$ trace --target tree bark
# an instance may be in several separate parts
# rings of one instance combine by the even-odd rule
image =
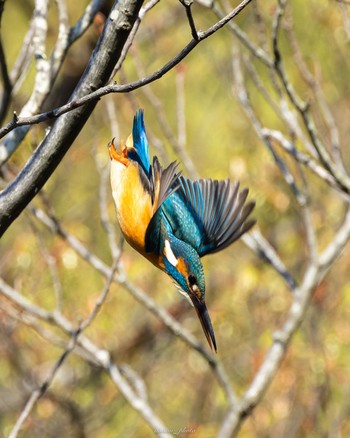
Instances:
[[[50,131],[37,148],[16,178],[0,193],[0,237],[4,233],[43,186],[52,174],[70,147],[91,114],[98,100],[96,100],[65,114],[56,121]],[[113,69],[121,54],[127,38],[138,16],[143,0],[123,0],[115,2],[105,26],[104,30],[92,54],[88,65],[70,100],[86,95],[105,85],[111,76]]]

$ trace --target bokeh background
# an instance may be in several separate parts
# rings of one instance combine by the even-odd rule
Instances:
[[[111,94],[101,99],[85,127],[32,207],[52,211],[65,229],[108,266],[112,263],[111,247],[101,216],[101,207],[113,224],[118,245],[120,238],[108,183],[109,158],[106,146],[111,139],[127,140],[136,108],[144,108],[151,153],[158,155],[164,165],[179,158],[185,176],[239,180],[256,202],[257,228],[274,247],[296,281],[301,280],[309,256],[299,207],[268,149],[260,139],[238,99],[233,64],[235,56],[241,59],[244,81],[256,114],[265,126],[290,134],[290,130],[266,101],[264,89],[279,103],[284,99],[290,105],[281,85],[274,87],[273,73],[241,44],[228,25],[200,44],[181,64],[159,80],[146,87],[127,94]],[[264,397],[240,429],[240,437],[347,437],[350,433],[350,349],[350,312],[349,251],[347,247],[333,268],[316,289],[303,322],[293,338],[282,365]],[[146,383],[150,405],[172,431],[188,428],[181,436],[214,437],[228,408],[225,396],[205,359],[173,334],[121,285],[113,283],[99,314],[84,334],[100,347],[108,350],[119,367],[132,368]],[[290,306],[293,295],[277,272],[241,241],[221,253],[204,258],[207,287],[207,301],[218,344],[218,355],[238,396],[249,386]],[[349,61],[349,4],[344,0],[295,0],[287,6],[279,42],[285,68],[296,92],[310,105],[320,137],[329,145],[332,137],[319,102],[326,102],[338,130],[345,166],[349,169],[348,145],[350,112]],[[0,242],[0,271],[2,278],[30,301],[52,312],[56,307],[76,326],[91,312],[105,284],[105,278],[77,254],[67,242],[38,221],[29,207],[11,226]],[[32,437],[150,437],[156,434],[128,404],[106,372],[73,352],[58,372],[45,395],[36,403],[19,436]],[[39,329],[5,298],[0,295],[0,437],[7,437],[34,387],[42,382],[64,350],[52,338],[68,339],[55,326],[41,321]],[[121,70],[114,79],[119,83],[131,82],[158,69],[183,48],[191,38],[185,11],[180,2],[161,2],[146,14]],[[205,344],[205,340],[195,312],[177,292],[170,280],[125,244],[120,259],[128,281],[141,289]],[[346,202],[338,193],[309,171],[302,175],[299,168],[285,152],[280,152],[297,180],[308,186],[313,224],[320,251],[329,243],[343,220]],[[99,35],[96,22],[71,48],[44,110],[64,103],[83,71]],[[234,21],[255,45],[264,49],[273,60],[272,31],[277,1],[253,1]],[[1,33],[9,67],[15,62],[33,10],[33,1],[5,1]],[[35,125],[2,171],[2,187],[19,171],[43,137],[47,124]],[[214,10],[195,1],[192,10],[197,29],[207,29],[218,20]],[[11,110],[20,110],[31,92],[35,74],[35,63],[14,95]],[[54,2],[50,4],[48,54],[57,35],[57,14]],[[319,85],[322,100],[302,74],[296,56],[297,52]],[[68,2],[70,24],[74,25],[88,2]],[[226,9],[239,3],[234,1],[216,5]],[[107,195],[106,205],[101,200],[101,192]],[[304,151],[300,136],[296,143]]]

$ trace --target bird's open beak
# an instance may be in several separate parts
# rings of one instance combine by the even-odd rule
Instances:
[[[216,342],[214,332],[209,314],[204,300],[200,300],[195,294],[191,294],[190,297],[193,303],[200,321],[205,335],[209,344],[210,348],[216,352],[217,352]]]

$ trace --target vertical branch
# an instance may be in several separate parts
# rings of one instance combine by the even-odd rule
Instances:
[[[3,88],[1,100],[0,105],[0,125],[2,125],[5,116],[8,108],[12,91],[12,84],[9,73],[6,60],[5,51],[3,46],[3,42],[1,33],[2,29],[2,17],[4,9],[5,0],[1,0],[0,3],[0,68],[3,84]]]
[[[32,115],[34,111],[39,107],[38,103],[42,101],[43,96],[49,92],[50,88],[50,67],[46,53],[46,42],[48,26],[47,20],[48,6],[49,0],[35,0],[34,21],[34,33],[32,42],[34,49],[34,54],[36,69],[35,83],[33,93],[28,101],[21,111],[21,115],[25,116]]]
[[[35,24],[34,11],[30,22],[28,30],[23,40],[20,51],[17,57],[14,65],[11,71],[10,76],[11,81],[13,85],[13,93],[15,93],[20,87],[28,71],[31,61],[33,53],[34,48],[32,43],[33,37],[35,30]],[[0,156],[0,158],[0,164],[2,161]]]
[[[95,162],[100,176],[99,197],[99,204],[101,221],[108,238],[109,245],[113,260],[119,260],[122,254],[123,238],[121,237],[118,245],[117,242],[115,227],[111,222],[108,213],[108,199],[107,195],[109,187],[109,163],[100,163],[99,156],[96,152]],[[107,95],[106,104],[107,112],[111,127],[111,130],[118,138],[119,134],[119,127],[116,114],[113,100]]]
[[[142,88],[143,93],[154,108],[157,115],[157,120],[161,128],[175,153],[178,155],[183,165],[192,177],[198,178],[198,173],[192,159],[181,146],[178,141],[165,115],[165,113],[161,99],[154,93],[150,85],[148,85]],[[139,77],[145,77],[145,71],[140,58],[137,53],[133,53],[133,57],[138,73]]]
[[[306,64],[301,53],[299,45],[294,30],[292,14],[290,12],[285,24],[284,23],[284,28],[287,33],[288,39],[290,43],[297,68],[298,68],[303,79],[315,95],[316,103],[323,117],[329,133],[330,139],[330,149],[334,160],[337,166],[345,173],[345,169],[341,153],[339,131],[334,117],[326,101],[318,78],[311,73]]]
[[[10,79],[6,61],[5,53],[2,38],[0,34],[0,68],[2,77],[3,85],[3,90],[1,98],[0,109],[0,124],[3,124],[4,119],[6,115],[8,108],[12,91],[12,84]]]
[[[146,14],[148,12],[159,3],[160,0],[149,0],[145,5],[141,7],[138,18],[135,23],[123,49],[121,56],[118,61],[111,75],[111,80],[121,68],[128,52],[132,45],[142,20]]]
[[[39,388],[33,390],[30,396],[14,426],[10,433],[9,438],[16,438],[18,434],[23,426],[24,422],[26,421],[38,400],[46,393],[53,380],[55,376],[66,360],[75,347],[79,331],[76,331],[73,335],[68,344],[67,347],[60,357],[51,369],[49,374],[45,381],[41,384]]]
[[[338,0],[337,3],[342,15],[344,27],[344,29],[346,33],[348,41],[350,41],[350,18],[348,12],[348,5],[345,0]]]
[[[266,146],[273,157],[276,164],[280,170],[286,182],[289,186],[293,194],[300,204],[305,204],[305,196],[298,186],[293,175],[289,169],[286,163],[279,155],[268,137],[264,135],[263,128],[254,111],[250,102],[247,90],[246,89],[244,83],[240,60],[240,56],[236,48],[232,56],[232,63],[234,83],[234,90],[243,108],[250,120],[257,134]]]
[[[337,181],[341,189],[346,193],[350,193],[350,177],[341,170],[333,161],[329,153],[317,134],[314,122],[309,113],[309,105],[304,102],[296,93],[292,85],[288,79],[282,63],[282,57],[278,45],[278,36],[287,1],[285,0],[279,0],[274,20],[272,37],[274,54],[274,65],[277,73],[291,102],[302,118],[304,125],[317,154],[322,164],[334,177]]]
[[[176,71],[176,79],[177,101],[177,114],[178,130],[177,128],[178,134],[178,142],[180,149],[184,150],[186,143],[186,128],[185,105],[185,95],[184,90],[185,74],[184,69],[180,67]]]

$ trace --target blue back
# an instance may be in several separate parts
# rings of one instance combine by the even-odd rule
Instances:
[[[138,110],[135,115],[132,129],[134,148],[128,151],[128,156],[139,164],[143,170],[140,174],[141,179],[146,176],[145,186],[152,196],[155,187],[154,182],[154,175],[160,175],[160,191],[163,195],[160,200],[160,206],[153,216],[148,226],[145,238],[145,251],[160,254],[164,246],[164,239],[171,235],[192,247],[200,257],[224,249],[252,227],[255,221],[247,219],[254,206],[253,202],[245,202],[249,191],[245,189],[239,192],[239,182],[231,184],[229,180],[222,181],[207,179],[201,179],[197,181],[192,181],[176,173],[177,165],[174,161],[165,170],[161,167],[156,157],[153,161],[153,167],[159,170],[153,171],[150,163],[149,150],[142,110]]]

